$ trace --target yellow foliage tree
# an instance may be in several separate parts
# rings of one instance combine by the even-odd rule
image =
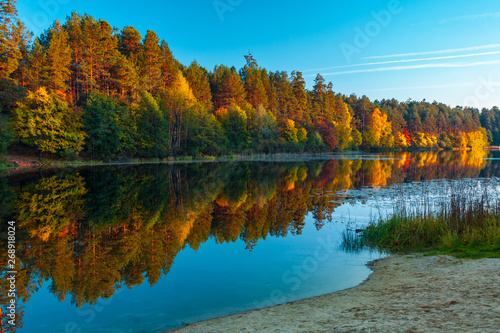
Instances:
[[[297,134],[298,132],[297,128],[295,127],[295,123],[293,120],[289,119],[287,119],[285,123],[285,127],[283,133],[284,138],[288,141],[297,142],[298,142]]]
[[[407,148],[410,144],[411,142],[408,141],[406,136],[403,133],[399,132],[394,135],[394,142],[397,147],[403,148]]]
[[[427,148],[433,148],[433,147],[437,146],[438,138],[434,135],[426,133],[418,132],[416,136],[413,139],[414,143],[416,147]]]
[[[352,121],[353,117],[351,113],[348,108],[347,104],[341,100],[339,107],[339,117],[334,122],[335,132],[337,140],[337,149],[342,150],[348,148],[352,140]]]
[[[65,154],[72,153],[78,153],[83,147],[85,136],[81,119],[81,115],[72,111],[66,102],[60,99],[57,95],[47,93],[46,89],[43,87],[34,92],[30,92],[23,102],[19,104],[13,113],[13,126],[18,136],[23,143],[37,147],[41,153],[46,152]]]
[[[172,84],[172,89],[180,95],[185,98],[189,105],[189,106],[193,105],[196,101],[196,99],[188,82],[180,70],[179,70],[175,76],[175,78]]]
[[[372,133],[371,137],[373,141],[372,146],[377,147],[381,147],[388,148],[393,147],[394,143],[394,138],[392,133],[392,129],[391,122],[387,121],[388,117],[387,115],[379,110],[377,107],[372,114],[370,118],[370,125]]]
[[[472,150],[477,150],[484,149],[484,147],[488,146],[488,139],[487,134],[484,128],[480,129],[482,130],[479,130],[472,132],[466,134],[466,138],[467,140],[468,146],[470,146]]]

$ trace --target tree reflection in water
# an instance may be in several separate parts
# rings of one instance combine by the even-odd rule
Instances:
[[[118,288],[139,286],[146,280],[151,285],[156,284],[162,276],[168,274],[177,254],[187,246],[196,251],[212,236],[218,244],[243,240],[250,251],[268,236],[277,237],[300,235],[305,223],[305,214],[312,213],[318,230],[331,219],[335,209],[347,201],[355,202],[362,199],[348,194],[349,190],[370,187],[375,189],[402,182],[445,178],[456,179],[498,175],[498,164],[484,159],[487,153],[482,151],[473,153],[451,152],[398,153],[367,159],[353,157],[320,161],[285,163],[218,163],[175,165],[147,165],[124,167],[97,167],[66,171],[44,171],[45,175],[25,175],[0,178],[0,215],[3,221],[17,220],[18,298],[25,303],[45,283],[51,283],[49,290],[62,302],[69,297],[77,307],[95,303],[101,298],[110,298]],[[5,278],[0,278],[2,313],[6,313],[7,282]],[[6,251],[0,251],[2,263],[7,262]],[[1,246],[6,249],[6,240],[3,236]],[[20,311],[18,321],[19,328],[23,317]],[[2,225],[2,233],[6,232],[6,225]]]

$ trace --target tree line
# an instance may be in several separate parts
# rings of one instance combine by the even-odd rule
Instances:
[[[183,155],[200,156],[215,156],[234,153],[317,152],[363,149],[452,149],[481,148],[491,143],[500,144],[500,111],[496,108],[479,110],[473,108],[451,107],[437,102],[384,100],[371,102],[366,96],[344,95],[334,92],[333,85],[318,74],[311,89],[307,89],[303,75],[300,71],[269,71],[259,65],[251,54],[246,55],[242,69],[219,64],[209,71],[194,61],[187,67],[176,60],[166,41],[149,29],[144,37],[135,27],[128,26],[118,30],[104,20],[73,12],[64,23],[57,20],[40,36],[34,37],[17,17],[15,0],[0,1],[1,16],[0,21],[0,153],[6,153],[12,142],[20,142],[44,152],[106,160],[131,157],[160,158]]]

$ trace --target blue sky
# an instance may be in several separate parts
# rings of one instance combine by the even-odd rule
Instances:
[[[438,101],[453,105],[465,105],[482,108],[500,104],[500,2],[496,0],[469,1],[459,0],[375,0],[351,1],[319,0],[315,1],[213,0],[154,1],[108,0],[20,0],[18,4],[19,16],[37,36],[56,19],[65,20],[66,16],[74,10],[101,18],[120,29],[128,25],[136,27],[144,36],[149,28],[166,40],[178,60],[189,65],[194,59],[211,70],[217,63],[241,68],[244,64],[243,55],[251,52],[260,65],[270,70],[303,71],[309,90],[317,73],[321,73],[327,81],[333,82],[335,92],[346,94],[366,95],[371,99],[394,98],[404,101],[410,98],[418,100]]]

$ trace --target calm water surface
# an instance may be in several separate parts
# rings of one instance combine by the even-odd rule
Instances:
[[[340,155],[325,161],[318,160],[286,163],[255,162],[99,167],[65,170],[47,170],[0,177],[0,216],[3,221],[15,220],[17,224],[18,294],[24,307],[17,319],[19,332],[158,332],[196,321],[319,295],[355,286],[371,273],[364,264],[383,255],[376,253],[345,253],[340,250],[341,234],[346,228],[357,228],[369,222],[370,218],[390,213],[396,200],[404,196],[418,204],[425,190],[425,200],[447,196],[440,189],[443,182],[466,180],[476,185],[486,180],[496,182],[500,173],[498,156],[491,153],[442,152],[438,153],[358,154]],[[5,313],[6,281],[3,277],[0,282],[3,312]],[[4,235],[0,240],[2,248],[7,248]],[[6,255],[2,250],[2,266],[5,267]],[[7,228],[2,226],[2,236]]]

